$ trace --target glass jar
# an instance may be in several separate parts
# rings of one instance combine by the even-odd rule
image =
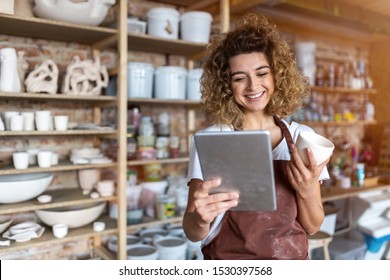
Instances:
[[[138,132],[139,136],[154,136],[155,134],[154,124],[151,116],[142,116],[141,119]]]

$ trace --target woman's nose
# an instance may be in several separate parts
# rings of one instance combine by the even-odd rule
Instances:
[[[251,91],[256,91],[259,85],[259,82],[253,77],[248,77],[248,80],[247,89]]]

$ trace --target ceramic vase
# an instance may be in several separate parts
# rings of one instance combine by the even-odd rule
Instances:
[[[86,169],[84,170],[80,170],[78,173],[78,177],[80,186],[84,195],[88,195],[94,188],[96,184],[96,183],[100,181],[100,170],[98,169]]]
[[[18,70],[17,55],[15,49],[11,48],[4,48],[0,50],[0,60],[1,64],[0,69],[0,92],[20,92],[21,88],[20,80]]]

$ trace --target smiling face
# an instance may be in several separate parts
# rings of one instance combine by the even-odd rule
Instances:
[[[237,103],[243,107],[243,111],[245,115],[256,114],[260,114],[265,115],[265,108],[274,92],[274,81],[272,72],[268,62],[264,54],[259,52],[252,52],[254,53],[242,54],[230,58],[229,62],[231,74],[231,87],[234,99]]]

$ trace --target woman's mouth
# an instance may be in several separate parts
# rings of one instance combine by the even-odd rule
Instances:
[[[262,92],[260,93],[249,95],[244,96],[250,99],[257,99],[261,97],[265,92]]]

